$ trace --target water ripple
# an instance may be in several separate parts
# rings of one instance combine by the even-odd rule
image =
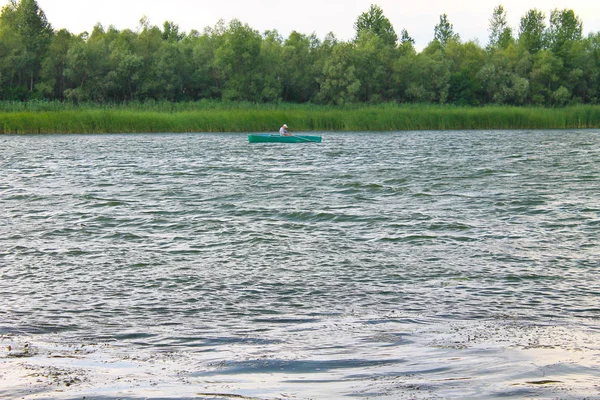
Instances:
[[[74,341],[108,342],[142,348],[210,352],[216,361],[198,366],[191,377],[261,373],[303,373],[318,370],[331,375],[338,370],[370,370],[383,381],[390,370],[417,371],[426,376],[470,380],[479,375],[467,353],[465,373],[432,367],[426,360],[432,350],[415,331],[460,321],[492,321],[499,323],[496,339],[506,324],[552,323],[582,329],[598,319],[600,239],[600,185],[600,137],[596,131],[532,132],[412,132],[377,134],[329,134],[321,146],[281,146],[249,145],[241,135],[182,135],[2,136],[0,197],[0,334],[54,335]],[[448,351],[471,346],[468,340],[439,345]],[[414,361],[394,349],[400,345],[414,350]],[[331,381],[354,380],[345,372]],[[243,359],[225,355],[233,348]],[[538,393],[529,387],[515,393]],[[440,388],[432,383],[430,395]],[[338,352],[328,357],[318,352]],[[538,382],[528,378],[518,382]]]

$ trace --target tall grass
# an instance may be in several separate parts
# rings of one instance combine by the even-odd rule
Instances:
[[[562,108],[539,108],[490,106],[482,108],[429,105],[401,105],[393,104],[345,106],[341,107],[312,105],[280,104],[228,103],[212,101],[181,103],[157,102],[100,105],[94,104],[77,105],[55,102],[0,103],[0,133],[116,133],[145,132],[265,132],[276,131],[282,123],[287,123],[293,131],[382,131],[415,130],[540,129],[600,128],[600,106],[581,105]]]

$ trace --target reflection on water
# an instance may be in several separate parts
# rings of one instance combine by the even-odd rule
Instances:
[[[423,132],[324,134],[323,144],[248,144],[245,135],[182,135],[2,136],[0,238],[0,368],[0,397],[73,398],[78,396],[133,397],[177,397],[336,398],[348,396],[374,398],[592,398],[599,395],[598,282],[600,137],[596,131],[528,132]]]

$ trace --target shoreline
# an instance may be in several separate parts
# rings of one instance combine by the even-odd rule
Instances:
[[[305,105],[267,105],[209,103],[205,104],[143,104],[108,106],[75,106],[59,103],[40,104],[42,105],[25,106],[20,110],[16,107],[0,106],[0,134],[138,133],[245,132],[272,132],[285,122],[296,132],[335,131],[341,132],[356,131],[377,132],[396,131],[494,130],[553,129],[600,129],[600,106],[583,105],[559,108],[491,107],[466,107],[419,105],[389,105],[340,107]]]
[[[269,348],[246,342],[235,343],[236,355],[225,349],[199,350],[192,348],[153,349],[127,341],[92,342],[73,339],[65,341],[55,334],[37,335],[1,335],[0,340],[0,376],[4,377],[0,387],[0,393],[12,397],[65,399],[82,398],[120,398],[125,397],[170,398],[177,392],[177,398],[269,399],[282,397],[282,393],[301,398],[336,398],[375,389],[375,397],[387,398],[410,394],[416,398],[461,398],[457,391],[472,396],[486,392],[485,397],[504,397],[509,398],[558,396],[567,399],[581,399],[596,396],[598,380],[594,378],[596,346],[588,344],[594,339],[584,326],[554,324],[529,326],[525,323],[489,321],[455,321],[445,328],[438,324],[423,326],[399,325],[393,321],[385,321],[386,331],[381,327],[373,330],[377,341],[384,340],[387,331],[401,330],[402,338],[386,346],[384,354],[380,343],[372,343],[376,357],[355,350],[353,359],[333,354],[326,358],[314,352],[290,354],[288,359],[273,359]],[[351,332],[361,338],[360,321],[348,321]],[[489,368],[477,369],[482,357],[488,364]],[[420,361],[416,364],[406,362],[406,357]]]

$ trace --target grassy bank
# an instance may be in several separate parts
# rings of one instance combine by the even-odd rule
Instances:
[[[281,124],[287,123],[293,131],[380,131],[403,130],[462,130],[485,129],[545,129],[600,128],[600,106],[574,106],[562,108],[490,107],[464,107],[421,105],[399,105],[391,104],[336,107],[309,105],[262,105],[243,103],[200,102],[194,103],[135,103],[124,105],[74,105],[55,102],[0,103],[0,133],[61,133],[166,132],[272,132],[277,130]]]

